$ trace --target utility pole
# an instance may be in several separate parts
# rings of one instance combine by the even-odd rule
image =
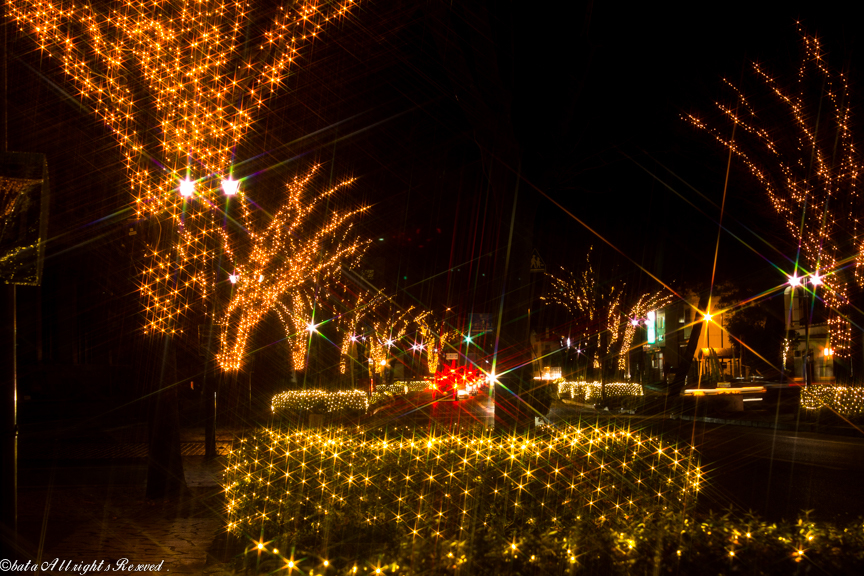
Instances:
[[[2,465],[0,472],[0,539],[5,557],[9,559],[17,557],[17,444],[18,435],[17,406],[17,285],[41,286],[47,228],[49,194],[47,164],[44,154],[6,152],[6,137],[4,133],[0,161],[0,197],[5,208],[0,223],[0,280],[3,284],[2,304],[0,304],[0,385],[2,389],[2,402],[0,406]]]

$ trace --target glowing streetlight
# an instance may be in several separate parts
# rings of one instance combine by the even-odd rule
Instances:
[[[237,194],[239,187],[240,181],[236,181],[229,178],[228,179],[222,180],[221,184],[223,191],[226,196],[233,196]]]
[[[186,197],[190,197],[194,194],[195,188],[195,183],[187,178],[187,179],[181,181],[179,185],[179,189],[181,196]]]
[[[235,274],[231,274],[230,276],[229,274],[229,280],[231,283],[232,284],[236,284],[238,280],[239,276]]]
[[[317,332],[317,325],[316,324],[309,322],[306,327],[307,331],[311,334]]]
[[[790,318],[794,321],[794,316],[791,311],[791,307],[796,307],[800,305],[795,304],[797,288],[808,282],[812,288],[811,290],[805,290],[804,298],[804,302],[808,310],[803,312],[804,336],[804,352],[802,356],[804,373],[804,379],[808,387],[812,384],[813,378],[813,353],[810,342],[810,324],[811,320],[810,316],[813,308],[813,301],[815,297],[815,289],[824,283],[818,271],[808,276],[799,278],[796,274],[788,278],[788,283],[791,288],[786,290],[790,292]],[[830,357],[834,351],[827,347],[823,352],[823,356]]]

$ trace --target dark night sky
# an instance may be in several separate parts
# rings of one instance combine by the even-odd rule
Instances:
[[[489,2],[499,35],[512,41],[511,48],[500,47],[502,65],[510,71],[517,126],[543,145],[534,151],[556,167],[542,191],[609,240],[625,257],[603,247],[603,265],[629,281],[650,287],[630,258],[667,281],[708,281],[720,210],[695,194],[688,184],[719,205],[726,166],[726,155],[679,119],[682,111],[710,112],[723,78],[740,79],[746,59],[758,59],[791,81],[800,55],[796,20],[825,40],[830,63],[850,71],[854,97],[861,85],[855,39],[858,25],[842,5],[738,2],[710,5],[687,3],[577,3],[564,12],[517,3]],[[463,292],[473,281],[447,280],[447,270],[473,257],[480,220],[487,235],[494,230],[484,198],[481,159],[455,86],[444,67],[429,13],[438,2],[375,2],[366,3],[338,33],[327,35],[271,105],[246,148],[250,173],[266,169],[259,186],[278,185],[313,159],[324,160],[335,175],[350,173],[358,177],[351,198],[374,206],[361,228],[375,243],[369,256],[383,258],[406,303],[438,304],[444,293]],[[77,315],[103,310],[85,331],[102,332],[98,340],[109,341],[102,327],[136,314],[129,256],[118,244],[125,232],[119,212],[129,200],[118,152],[109,133],[87,112],[59,94],[69,85],[52,62],[38,58],[31,41],[10,30],[9,149],[47,152],[54,196],[45,280],[46,316],[73,314],[56,294],[78,293]],[[540,201],[534,239],[549,268],[580,265],[589,244],[601,247],[602,241],[546,199]],[[733,165],[725,222],[739,231],[749,228],[773,242],[788,242],[754,184]],[[779,281],[765,261],[722,234],[718,276],[748,284],[755,292]],[[745,232],[743,237],[776,264],[780,257]],[[573,111],[564,138],[559,134],[568,105]],[[73,352],[56,352],[57,361],[71,359]]]

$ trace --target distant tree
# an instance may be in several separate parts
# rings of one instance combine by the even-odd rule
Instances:
[[[854,142],[852,102],[847,75],[828,66],[819,38],[801,31],[803,56],[794,82],[786,82],[758,62],[752,62],[750,68],[758,88],[750,92],[726,80],[732,98],[715,103],[721,119],[708,119],[689,113],[684,118],[692,125],[711,134],[718,143],[740,161],[765,192],[775,212],[782,218],[798,250],[788,276],[821,276],[823,284],[820,292],[830,312],[827,320],[836,359],[845,364],[855,355],[860,362],[860,344],[853,345],[853,337],[860,339],[861,330],[851,328],[860,316],[856,302],[864,285],[864,225],[860,219],[864,203],[858,184],[863,162]]]
[[[636,334],[636,327],[632,320],[643,320],[649,311],[660,309],[673,299],[673,295],[664,289],[651,292],[633,293],[623,282],[616,284],[601,277],[591,263],[592,248],[588,252],[584,269],[577,273],[562,268],[561,275],[548,274],[550,281],[549,289],[542,299],[548,304],[561,306],[567,310],[577,330],[573,337],[587,344],[586,349],[591,365],[600,372],[600,381],[604,383],[616,376],[620,377],[626,367],[627,359]]]
[[[770,377],[779,374],[781,367],[781,357],[783,342],[785,335],[785,322],[783,316],[783,304],[775,299],[751,299],[752,291],[729,283],[722,283],[713,290],[718,299],[718,309],[724,310],[727,317],[725,327],[744,366],[750,366],[763,376]]]

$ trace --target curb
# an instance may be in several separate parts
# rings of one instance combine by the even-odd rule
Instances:
[[[861,433],[857,430],[852,428],[828,427],[810,423],[803,422],[796,425],[784,422],[774,422],[754,420],[743,420],[681,415],[673,415],[668,419],[698,422],[711,424],[740,426],[798,432],[805,432],[817,434],[844,436],[860,437]]]

